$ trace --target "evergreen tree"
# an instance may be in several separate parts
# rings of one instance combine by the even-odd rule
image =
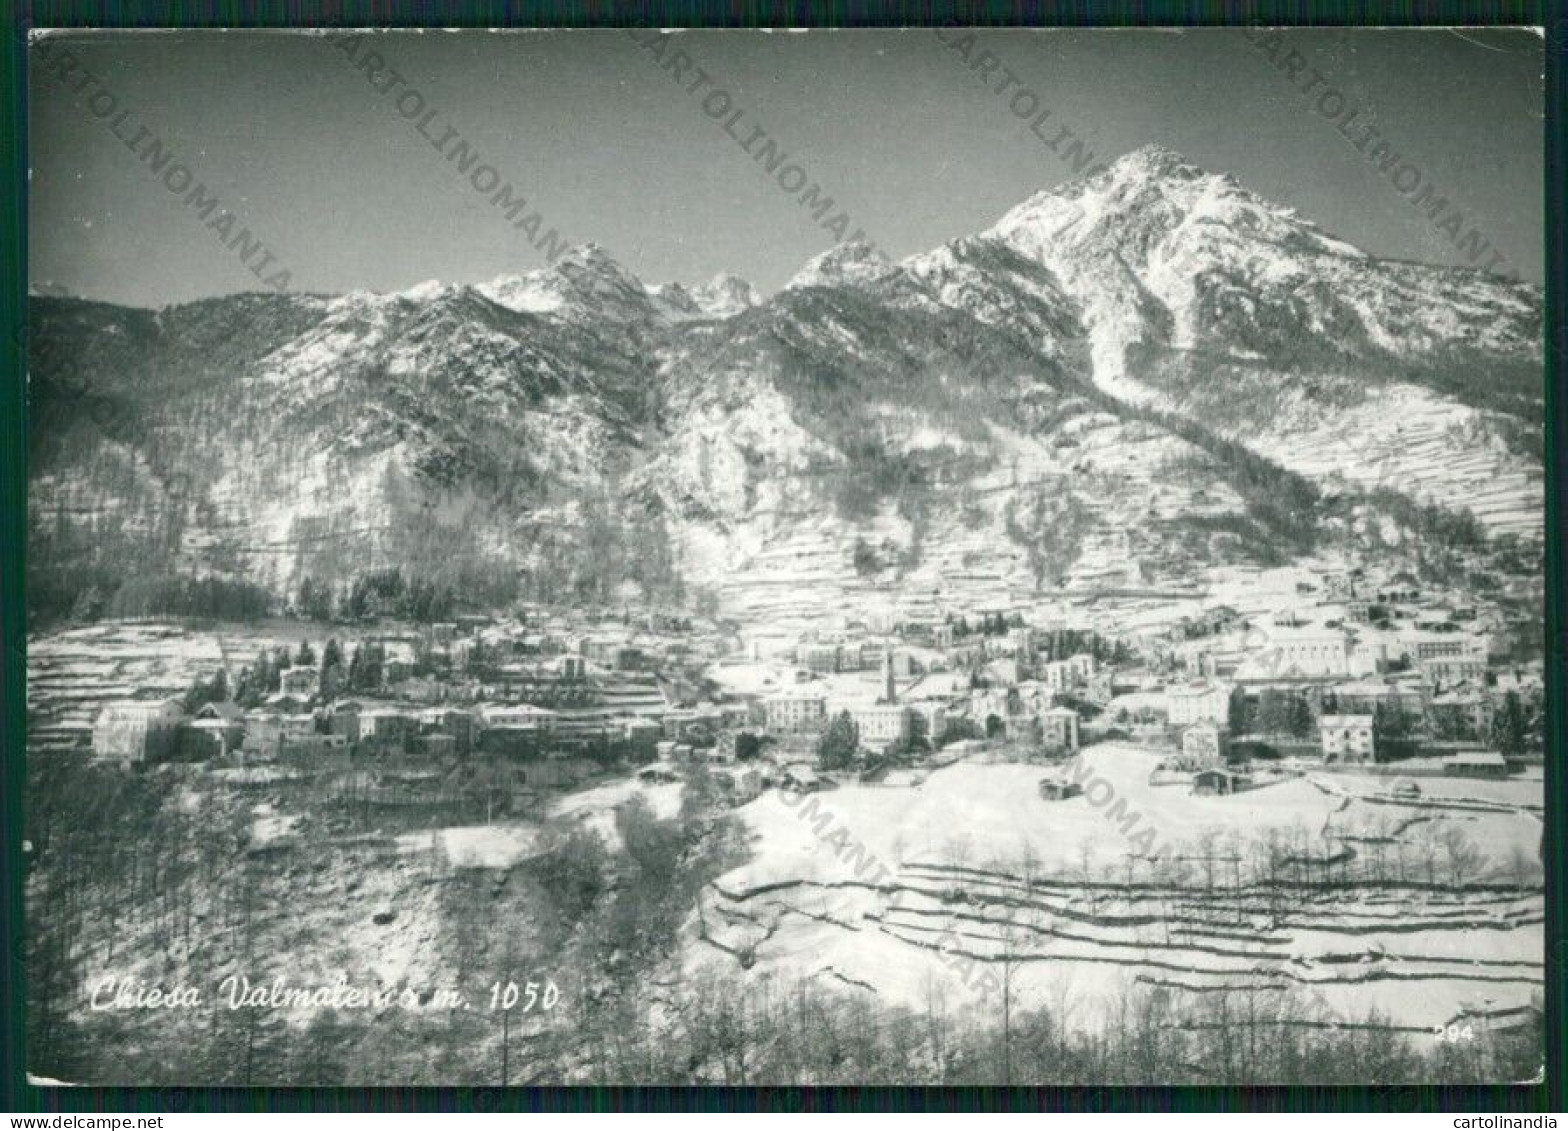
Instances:
[[[237,678],[234,693],[234,701],[241,706],[251,706],[255,696],[255,673],[249,665],[241,668],[240,672]]]
[[[323,651],[318,689],[322,697],[329,700],[336,697],[341,691],[347,679],[344,669],[344,660],[341,647],[335,638],[330,637]]]
[[[1252,713],[1245,692],[1240,688],[1233,688],[1230,694],[1227,713],[1227,726],[1233,735],[1248,733],[1253,726]]]
[[[277,674],[271,657],[266,649],[261,649],[251,670],[250,682],[244,693],[246,706],[254,706],[277,687]]]
[[[1378,760],[1405,757],[1413,753],[1415,744],[1412,727],[1408,716],[1397,702],[1378,703],[1374,710],[1374,744]]]
[[[221,667],[213,676],[206,680],[196,679],[182,696],[182,706],[187,713],[193,714],[209,703],[224,702],[229,699],[229,688],[227,674]]]
[[[1254,720],[1256,731],[1262,734],[1279,734],[1285,732],[1287,723],[1285,702],[1282,693],[1274,688],[1266,688],[1260,693]]]
[[[1288,733],[1297,738],[1310,738],[1316,730],[1316,722],[1310,706],[1302,696],[1292,695],[1289,700],[1288,719]]]
[[[1514,757],[1523,754],[1527,747],[1530,725],[1527,713],[1522,700],[1516,691],[1511,690],[1504,694],[1502,705],[1494,716],[1491,735],[1492,745],[1505,756]]]
[[[375,691],[380,688],[383,676],[384,648],[380,643],[367,641],[361,643],[356,650],[350,666],[350,687],[356,691]]]
[[[846,769],[853,765],[858,751],[858,729],[849,713],[845,710],[833,718],[819,740],[817,747],[817,759],[819,768],[828,771]]]
[[[332,596],[330,588],[308,575],[301,584],[296,603],[299,614],[312,620],[325,621],[331,620],[332,606]]]

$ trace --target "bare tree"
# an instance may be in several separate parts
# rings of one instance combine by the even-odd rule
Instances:
[[[1484,860],[1483,855],[1463,829],[1456,824],[1449,822],[1443,825],[1436,840],[1442,849],[1450,881],[1455,887],[1462,887],[1476,874]]]

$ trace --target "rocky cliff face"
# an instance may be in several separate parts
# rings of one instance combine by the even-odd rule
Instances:
[[[1026,200],[987,231],[890,265],[853,243],[829,250],[767,301],[732,275],[698,286],[644,284],[599,247],[579,248],[550,268],[473,287],[427,283],[398,294],[241,295],[148,312],[36,293],[32,300],[30,568],[54,601],[127,570],[242,576],[288,595],[307,577],[335,585],[391,565],[486,599],[516,588],[589,598],[706,593],[744,617],[808,616],[849,603],[996,607],[1052,593],[1198,585],[1214,566],[1287,557],[1348,539],[1415,549],[1441,541],[1411,500],[1473,513],[1485,535],[1539,538],[1542,518],[1540,291],[1476,273],[1377,260],[1168,151],[1147,148],[1095,175]]]

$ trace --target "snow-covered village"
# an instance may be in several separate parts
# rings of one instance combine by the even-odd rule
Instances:
[[[1425,1041],[1449,1029],[1493,1046],[1539,1023],[1542,916],[1541,666],[1510,652],[1507,618],[1455,591],[1424,590],[1411,576],[1296,567],[1238,575],[1225,603],[1120,597],[1032,624],[1010,610],[914,619],[845,616],[798,634],[752,632],[721,617],[627,609],[593,612],[530,605],[443,622],[201,624],[140,618],[66,629],[32,643],[31,740],[40,759],[81,759],[83,773],[176,801],[193,837],[215,838],[260,888],[249,911],[143,862],[167,912],[143,918],[137,887],[121,888],[95,978],[181,981],[246,947],[327,984],[348,970],[401,990],[436,971],[489,973],[453,916],[498,914],[524,900],[518,930],[583,930],[536,980],[558,985],[563,1015],[519,1018],[519,1031],[550,1046],[549,1070],[570,1079],[597,1050],[564,1047],[563,1018],[579,1016],[635,942],[590,961],[586,947],[612,945],[596,909],[648,863],[625,838],[663,827],[699,860],[661,961],[676,1017],[694,1005],[677,987],[711,977],[739,998],[799,981],[921,1013],[934,993],[954,1017],[998,1007],[1004,974],[1012,1011],[1071,1004],[1082,1021],[1131,995],[1201,1026],[1216,1002],[1311,1027],[1338,1016]],[[503,903],[450,906],[456,891]],[[129,864],[124,843],[94,846]],[[1114,631],[1142,607],[1138,631]]]

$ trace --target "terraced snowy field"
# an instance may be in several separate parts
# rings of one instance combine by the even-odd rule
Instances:
[[[1544,513],[1544,480],[1540,465],[1520,458],[1495,437],[1489,437],[1487,415],[1408,384],[1382,389],[1371,403],[1344,410],[1313,404],[1308,411],[1283,414],[1256,438],[1256,446],[1288,468],[1320,481],[1337,475],[1362,488],[1385,487],[1425,501],[1468,509],[1493,533],[1512,533],[1528,538],[1541,536]]]
[[[951,608],[1038,610],[1061,598],[1086,598],[1127,588],[1192,589],[1197,578],[1173,572],[1170,547],[1152,521],[1241,514],[1242,499],[1212,473],[1170,473],[1173,462],[1200,458],[1196,448],[1166,433],[1093,411],[1074,417],[1052,441],[991,425],[983,467],[944,487],[935,504],[924,508],[918,491],[901,508],[885,502],[874,517],[848,521],[811,493],[809,479],[760,485],[765,502],[728,513],[720,535],[698,523],[679,526],[687,565],[701,583],[714,589],[727,613],[747,623],[806,627],[849,608],[886,611],[917,619]],[[908,455],[932,444],[930,427],[895,442]],[[859,542],[877,551],[877,568],[857,569],[854,550]],[[1082,526],[1067,534],[1059,509],[1071,502]],[[954,451],[968,451],[974,446],[957,433],[937,435]],[[1042,552],[1041,562],[1031,561],[1031,547]]]
[[[1357,1022],[1377,1009],[1391,1028],[1419,1032],[1462,1017],[1506,1023],[1540,993],[1544,943],[1539,860],[1539,782],[1492,785],[1478,808],[1446,795],[1407,806],[1327,779],[1299,778],[1229,797],[1194,796],[1186,786],[1149,786],[1153,756],[1130,746],[1106,744],[1084,752],[1085,796],[1044,802],[1035,789],[1044,766],[959,764],[935,771],[913,788],[849,786],[805,798],[769,793],[739,811],[752,835],[753,860],[714,883],[691,927],[686,960],[693,969],[715,963],[748,980],[818,978],[916,1008],[936,994],[983,1004],[997,993],[1005,966],[1015,1004],[1067,1008],[1080,1023],[1134,985],[1161,985],[1201,994],[1227,988],[1296,993],[1319,1008],[1299,1023],[1321,1023],[1324,1015]],[[1162,859],[1144,855],[1152,838]]]
[[[193,631],[172,622],[112,622],[33,637],[28,643],[28,673],[29,743],[35,747],[68,746],[87,739],[99,709],[110,700],[155,694],[180,695],[197,679],[209,679],[225,666],[225,654],[232,673],[253,661],[261,650],[295,649],[306,636],[319,649],[326,634],[321,627],[278,622],[267,625],[236,625]],[[337,627],[331,634],[348,643],[354,632]]]

